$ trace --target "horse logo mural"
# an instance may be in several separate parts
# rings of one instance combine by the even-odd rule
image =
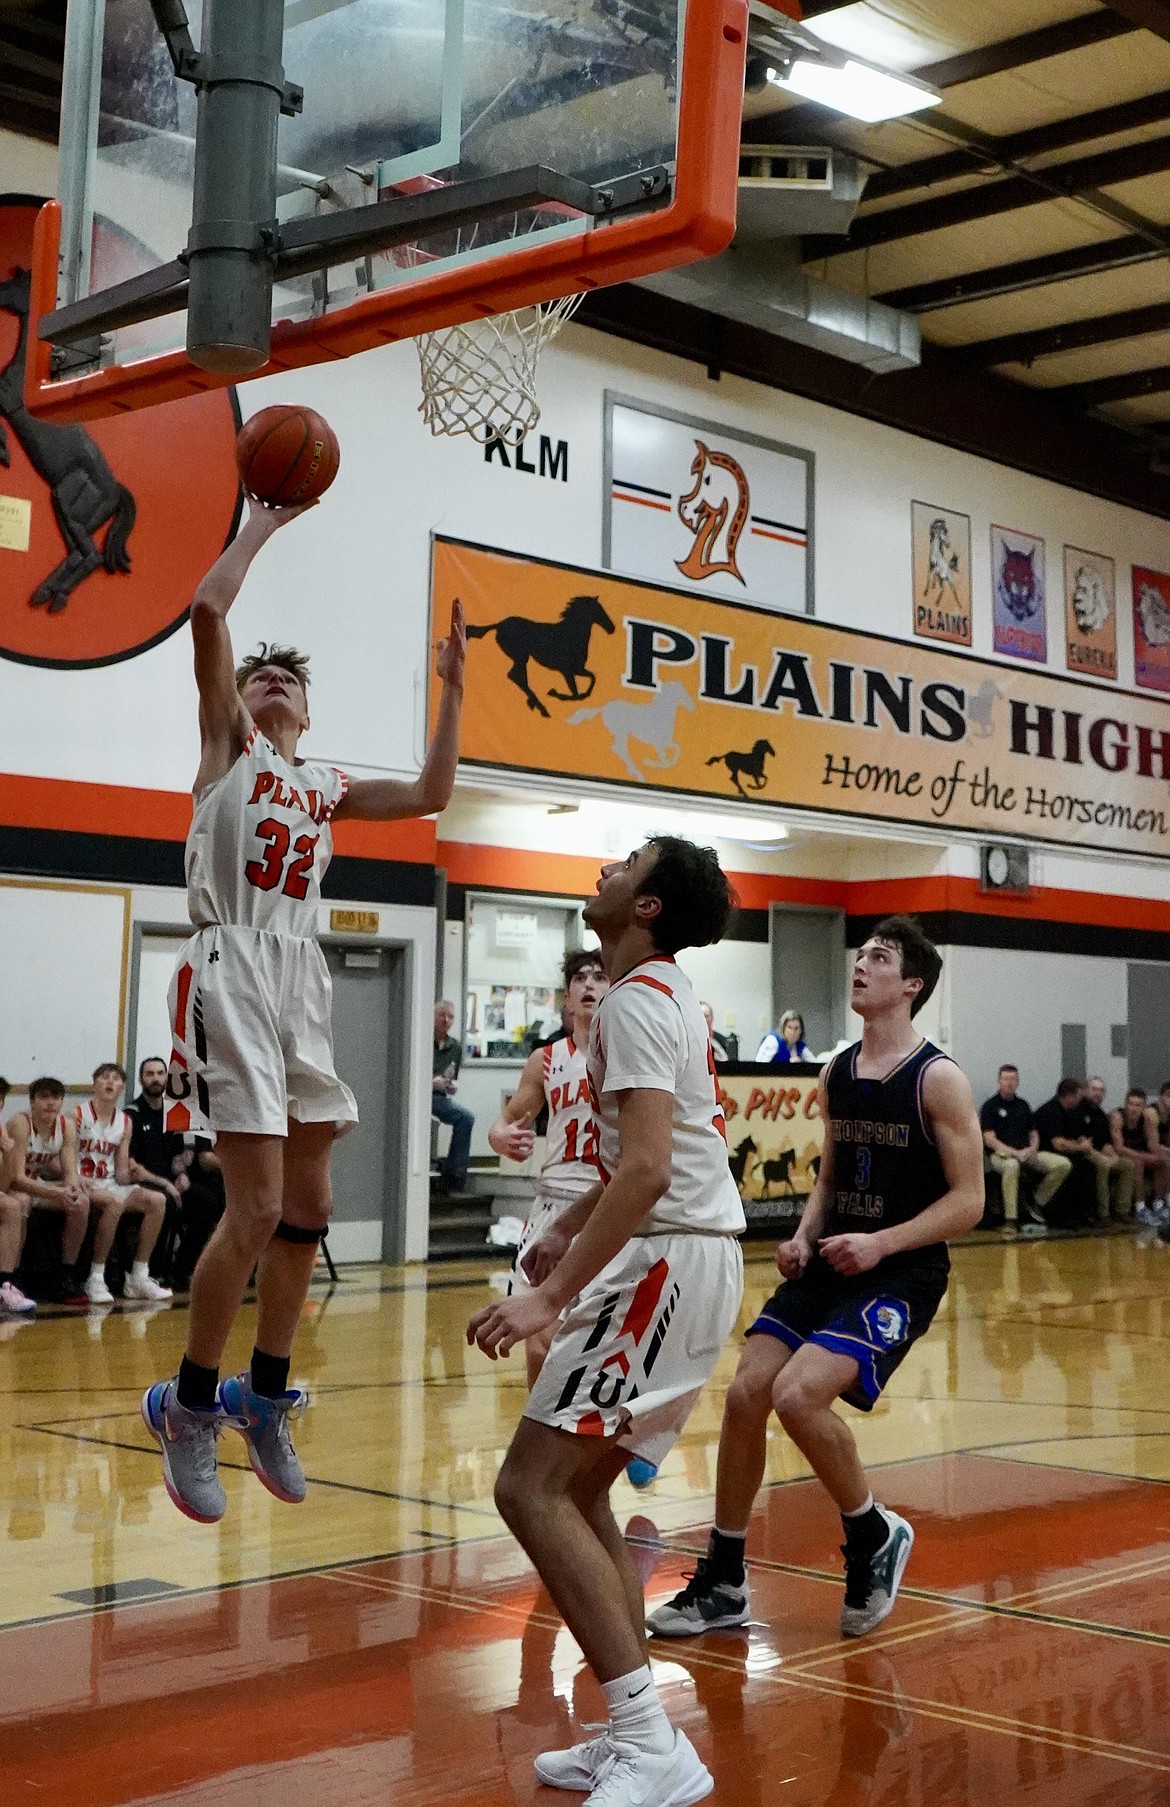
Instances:
[[[50,615],[65,609],[75,589],[103,566],[107,572],[128,575],[132,566],[127,544],[138,514],[132,492],[115,478],[103,453],[84,425],[42,421],[28,412],[23,395],[31,279],[29,270],[17,266],[7,280],[0,283],[0,309],[17,317],[20,332],[14,355],[0,373],[0,466],[11,467],[7,427],[17,439],[36,473],[48,488],[66,557],[29,595],[30,607],[47,605]],[[103,543],[99,546],[95,536],[106,526]]]
[[[635,761],[631,748],[631,741],[650,747],[655,757],[645,757],[642,762],[648,771],[667,770],[678,762],[681,750],[675,738],[675,724],[679,710],[695,711],[695,699],[681,682],[673,680],[663,684],[652,700],[640,703],[618,698],[596,708],[577,711],[568,718],[568,725],[577,725],[599,716],[611,739],[611,750],[635,782],[646,783],[646,773]]]
[[[678,499],[677,515],[694,537],[694,543],[685,560],[674,562],[682,575],[697,582],[723,572],[745,582],[737,560],[737,548],[750,514],[750,489],[742,466],[727,453],[709,448],[701,439],[695,439],[696,453],[690,469],[694,480],[692,488]]]
[[[581,701],[592,695],[596,676],[588,669],[589,645],[594,626],[611,636],[615,631],[614,623],[596,596],[573,596],[556,622],[541,622],[521,616],[510,616],[491,624],[467,624],[468,640],[480,639],[494,633],[498,647],[511,662],[507,676],[523,693],[530,709],[549,719],[549,712],[530,685],[528,674],[529,661],[561,675],[568,688],[562,692],[552,688],[547,694],[558,701]],[[578,679],[588,680],[587,688],[578,688]]]

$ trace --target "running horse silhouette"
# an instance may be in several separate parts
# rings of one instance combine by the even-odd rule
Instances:
[[[31,281],[29,271],[18,267],[0,286],[0,310],[16,315],[21,325],[15,356],[0,373],[0,466],[8,467],[11,461],[5,422],[15,435],[34,470],[48,487],[67,556],[28,598],[32,608],[47,604],[50,615],[64,609],[74,589],[103,565],[109,573],[128,573],[132,565],[126,543],[137,519],[134,497],[113,475],[99,446],[81,424],[62,425],[37,418],[24,407],[23,386]],[[94,537],[105,522],[110,522],[100,549]]]
[[[559,700],[583,701],[592,694],[596,680],[587,667],[591,633],[595,626],[612,636],[615,625],[596,596],[573,596],[556,622],[541,622],[514,615],[493,624],[467,625],[468,639],[478,639],[494,633],[500,650],[512,661],[507,677],[523,691],[530,709],[549,719],[549,712],[529,684],[528,665],[530,660],[550,671],[559,672],[569,688],[565,691],[549,690],[548,695]],[[577,679],[588,679],[588,688],[578,688]]]
[[[775,757],[775,750],[767,739],[758,739],[747,753],[730,751],[722,755],[713,756],[706,761],[707,766],[723,763],[737,791],[746,799],[748,795],[742,780],[746,779],[753,791],[758,792],[766,786],[765,765],[768,756]]]
[[[611,738],[612,751],[636,782],[645,783],[645,774],[634,761],[629,742],[634,740],[652,747],[658,758],[644,761],[649,769],[667,769],[677,763],[681,751],[674,738],[675,722],[679,709],[695,710],[695,701],[682,683],[672,680],[664,684],[651,702],[639,703],[617,698],[597,708],[576,711],[568,720],[568,725],[576,725],[600,715],[603,723]]]

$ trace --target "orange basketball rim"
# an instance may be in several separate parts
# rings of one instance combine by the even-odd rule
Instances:
[[[378,345],[550,299],[641,277],[670,266],[714,255],[727,247],[735,230],[738,168],[749,10],[747,0],[693,0],[686,12],[673,195],[668,204],[571,237],[539,242],[501,258],[472,262],[428,274],[424,264],[414,276],[325,316],[274,325],[269,362],[251,374],[261,376],[353,354]],[[61,212],[57,202],[48,202],[37,219],[25,395],[30,412],[72,420],[97,419],[219,387],[234,379],[194,366],[184,350],[171,350],[54,381],[50,345],[37,333],[41,319],[56,308]],[[772,0],[778,10],[791,11],[791,0]]]

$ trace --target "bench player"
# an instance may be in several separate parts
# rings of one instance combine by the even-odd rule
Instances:
[[[467,1336],[494,1358],[555,1325],[555,1334],[496,1483],[497,1508],[529,1556],[602,1686],[611,1719],[602,1734],[566,1751],[546,1752],[535,1761],[539,1781],[588,1794],[593,1807],[686,1807],[711,1792],[712,1779],[685,1735],[667,1721],[648,1665],[641,1580],[609,1506],[609,1490],[633,1452],[656,1466],[677,1438],[735,1323],[742,1297],[742,1204],[730,1171],[708,1032],[693,990],[673,959],[679,948],[720,940],[730,920],[732,896],[714,854],[677,837],[655,837],[622,863],[605,866],[584,918],[599,937],[610,986],[592,1025],[587,1065],[599,1130],[599,1184],[557,1218],[533,1249],[528,1270],[536,1289],[487,1306],[470,1320]]]
[[[590,1028],[597,1005],[609,988],[599,952],[579,949],[568,952],[563,967],[571,1032],[532,1053],[524,1066],[519,1083],[487,1136],[493,1151],[514,1161],[527,1160],[536,1141],[531,1126],[545,1104],[549,1110],[546,1150],[538,1194],[528,1218],[515,1259],[509,1292],[514,1295],[531,1289],[522,1264],[529,1251],[562,1212],[588,1192],[597,1180],[597,1144],[586,1061]],[[525,1342],[529,1388],[535,1383],[552,1338],[551,1327]]]
[[[844,1528],[845,1596],[840,1617],[841,1634],[854,1638],[870,1632],[891,1612],[913,1541],[913,1529],[901,1516],[875,1503],[850,1428],[832,1408],[839,1397],[868,1412],[915,1340],[929,1327],[946,1290],[949,1268],[946,1241],[973,1228],[984,1211],[982,1141],[968,1080],[956,1064],[916,1031],[911,1019],[933,993],[942,966],[938,953],[912,918],[892,917],[878,923],[855,959],[851,1006],[863,1022],[863,1039],[828,1063],[819,1085],[826,1140],[819,1173],[794,1236],[776,1250],[783,1281],[748,1331],[748,1340],[725,1403],[718,1458],[715,1524],[707,1551],[685,1589],[650,1615],[648,1628],[658,1636],[681,1637],[746,1623],[751,1613],[743,1556],[750,1515],[765,1469],[767,1421],[773,1411],[838,1506]]]
[[[189,911],[196,930],[180,956],[169,996],[174,1037],[166,1128],[183,1133],[214,1134],[226,1188],[226,1208],[192,1276],[186,1350],[176,1379],[151,1386],[142,1402],[143,1417],[161,1447],[167,1492],[181,1511],[203,1523],[222,1518],[227,1502],[216,1466],[216,1438],[225,1423],[242,1432],[256,1476],[278,1499],[302,1501],[307,1483],[290,1437],[289,1415],[306,1402],[300,1389],[288,1386],[291,1349],[331,1207],[329,1170],[332,1139],[358,1119],[353,1095],[334,1073],[328,972],[317,939],[322,879],[332,853],[332,823],[345,817],[392,820],[431,814],[447,805],[455,779],[465,651],[462,609],[453,606],[451,632],[437,653],[443,692],[434,737],[418,779],[351,781],[331,766],[298,758],[298,743],[309,725],[307,660],[294,649],[265,646],[236,668],[226,619],[253,559],[271,536],[305,509],[251,505],[248,523],[198,586],[190,613],[202,743],[186,857]],[[254,1266],[257,1270],[257,1332],[249,1369],[219,1384],[220,1359]]]
[[[16,1113],[7,1125],[12,1142],[7,1191],[24,1197],[30,1210],[47,1210],[63,1214],[61,1251],[67,1297],[77,1290],[75,1270],[89,1223],[91,1201],[78,1176],[76,1117],[65,1110],[65,1087],[61,1081],[46,1075],[34,1080],[29,1087],[29,1111]]]
[[[133,1123],[118,1103],[127,1077],[118,1063],[101,1063],[93,1073],[93,1096],[75,1108],[78,1169],[81,1184],[98,1213],[90,1273],[84,1284],[85,1295],[91,1305],[106,1305],[114,1302],[105,1277],[105,1268],[122,1215],[141,1215],[135,1258],[123,1286],[123,1298],[128,1301],[161,1302],[172,1298],[171,1290],[153,1279],[148,1270],[149,1259],[165,1220],[166,1201],[163,1195],[132,1183],[128,1161]]]

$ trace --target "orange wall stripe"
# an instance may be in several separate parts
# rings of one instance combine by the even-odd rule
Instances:
[[[0,824],[10,827],[184,842],[190,825],[192,804],[189,794],[14,775],[0,775]],[[436,828],[433,820],[386,823],[353,821],[336,824],[334,831],[335,851],[346,856],[434,864]]]

